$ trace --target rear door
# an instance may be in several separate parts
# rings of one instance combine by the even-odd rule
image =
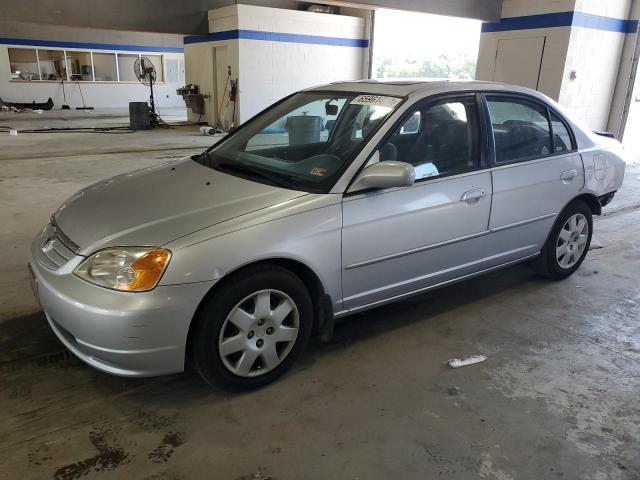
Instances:
[[[575,143],[569,128],[559,114],[549,109],[547,105],[528,96],[497,94],[486,94],[487,117],[491,122],[494,157],[491,170],[493,185],[493,200],[489,226],[493,240],[492,244],[496,254],[500,253],[501,262],[512,260],[535,254],[540,250],[559,212],[577,195],[584,185],[584,172],[582,160],[575,148]]]
[[[481,160],[480,138],[484,137],[476,96],[471,94],[420,103],[393,131],[380,147],[382,160],[397,160],[413,164],[416,171],[416,182],[412,187],[360,192],[345,196],[343,203],[343,280],[344,308],[351,309],[399,296],[459,277],[482,268],[486,249],[485,245],[491,201],[491,175]]]

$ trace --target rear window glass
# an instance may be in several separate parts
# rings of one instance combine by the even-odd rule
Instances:
[[[493,129],[496,159],[496,163],[504,163],[534,159],[548,155],[552,152],[551,135],[546,108],[535,103],[520,99],[504,97],[486,97]]]
[[[571,136],[566,126],[562,121],[555,113],[551,112],[551,120],[553,135],[553,142],[554,152],[558,153],[573,150]]]

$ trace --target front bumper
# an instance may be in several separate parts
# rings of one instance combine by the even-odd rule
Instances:
[[[54,332],[65,346],[83,361],[100,370],[116,375],[131,377],[155,376],[183,371],[189,326],[198,305],[215,282],[210,282],[165,286],[159,286],[148,292],[119,292],[92,285],[72,274],[73,270],[85,257],[75,256],[57,269],[48,268],[41,259],[42,255],[40,251],[42,240],[39,236],[31,246],[30,263],[38,299]]]

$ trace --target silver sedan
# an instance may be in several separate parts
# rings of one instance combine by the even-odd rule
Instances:
[[[330,84],[293,94],[256,116],[202,154],[119,176],[87,187],[64,203],[32,245],[30,263],[35,289],[53,331],[72,352],[87,363],[111,374],[136,377],[182,372],[189,356],[205,381],[230,389],[256,388],[274,380],[299,358],[312,332],[328,339],[335,319],[526,260],[543,276],[558,280],[573,274],[587,255],[593,228],[592,215],[598,215],[621,185],[624,173],[623,153],[617,140],[591,132],[549,98],[524,88],[481,82],[361,82]]]

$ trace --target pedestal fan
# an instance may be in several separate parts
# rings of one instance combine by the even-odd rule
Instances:
[[[148,57],[140,57],[135,60],[134,67],[134,72],[138,80],[144,85],[150,87],[150,98],[149,102],[150,106],[150,123],[152,128],[160,126],[161,119],[160,118],[156,111],[154,96],[154,84],[156,80],[156,73],[155,66]]]

